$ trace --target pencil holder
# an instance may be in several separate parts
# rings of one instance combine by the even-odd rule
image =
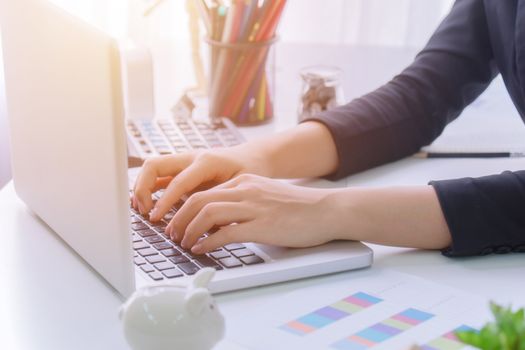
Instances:
[[[274,45],[278,38],[275,37],[267,41],[226,43],[209,39],[205,39],[210,48],[210,63],[208,89],[209,101],[209,118],[226,117],[238,125],[255,125],[267,122],[274,117],[275,67],[275,54]]]

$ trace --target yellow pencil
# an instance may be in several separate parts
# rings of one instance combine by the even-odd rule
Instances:
[[[267,85],[266,80],[266,75],[263,71],[262,73],[263,75],[261,81],[261,86],[259,90],[259,95],[257,99],[257,111],[256,115],[260,121],[264,120],[265,116],[266,96],[266,89]]]

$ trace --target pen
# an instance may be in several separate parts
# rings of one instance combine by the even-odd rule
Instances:
[[[516,158],[525,157],[525,152],[419,152],[414,155],[414,157],[419,158]]]

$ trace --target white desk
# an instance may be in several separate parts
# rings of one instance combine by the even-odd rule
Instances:
[[[15,194],[13,185],[9,184],[0,194],[0,221],[2,225],[1,236],[0,273],[2,284],[0,291],[4,305],[0,305],[0,339],[11,341],[11,346],[4,349],[126,349],[119,326],[117,311],[121,301],[103,281],[80,260],[68,247],[25,207]],[[373,273],[374,269],[387,268],[412,274],[490,298],[501,303],[525,306],[523,294],[525,287],[525,263],[523,254],[516,254],[458,259],[446,258],[435,252],[373,246],[376,261],[369,271]],[[517,170],[524,167],[521,160],[465,160],[451,163],[447,160],[424,160],[408,159],[363,173],[349,179],[349,183],[357,185],[414,184],[426,183],[429,178],[445,177],[444,169],[450,169],[450,176],[493,173],[505,169]],[[231,329],[246,312],[261,303],[298,288],[333,280],[352,278],[352,272],[338,274],[225,294],[218,297],[219,305],[227,320],[227,326]],[[232,344],[226,340],[218,349],[232,349]]]
[[[12,182],[0,192],[0,277],[0,349],[127,349],[116,314],[121,301],[102,279],[84,264],[82,260],[25,207],[15,194]],[[374,269],[387,268],[412,274],[483,296],[505,304],[511,303],[516,306],[525,306],[525,278],[525,266],[524,255],[516,254],[458,259],[446,258],[435,252],[373,246],[375,253],[375,263],[368,271],[372,274]],[[335,184],[323,180],[317,184],[324,186],[373,186],[423,184],[432,179],[485,175],[502,171],[524,169],[525,165],[523,159],[463,160],[428,160],[407,159],[362,173]],[[233,329],[247,310],[290,291],[306,286],[336,280],[352,278],[352,272],[348,272],[224,294],[218,297],[219,306],[227,319],[227,329]],[[275,123],[258,129],[252,128],[246,133],[251,135],[283,129],[294,124],[295,112],[294,107],[278,100],[285,106],[278,110],[280,116],[286,116]],[[297,101],[296,88],[283,91],[280,99]],[[318,59],[334,59],[324,49],[322,57],[308,56],[309,64]],[[280,73],[281,85],[295,74],[291,70]],[[235,349],[235,345],[226,340],[217,349]],[[358,87],[349,86],[346,90],[349,97],[359,93]],[[371,88],[380,83],[377,77],[364,88]],[[392,68],[392,75],[402,63],[397,63]],[[359,71],[356,65],[352,71]]]

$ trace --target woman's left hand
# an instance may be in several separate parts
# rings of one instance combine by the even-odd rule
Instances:
[[[176,214],[166,229],[174,241],[181,242],[182,248],[191,249],[193,253],[202,254],[231,243],[252,242],[290,247],[308,247],[322,244],[337,238],[334,225],[339,221],[333,217],[335,212],[328,201],[331,190],[305,188],[258,176],[242,175],[209,190],[193,194]],[[216,232],[205,237],[203,235],[214,228],[220,228]]]

